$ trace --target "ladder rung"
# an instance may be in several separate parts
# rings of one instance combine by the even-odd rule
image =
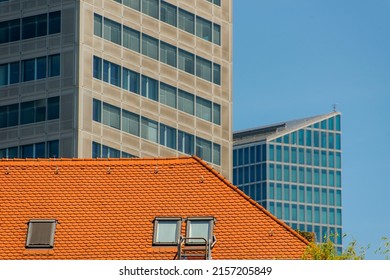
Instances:
[[[206,257],[206,254],[182,254],[182,257],[186,257],[193,256],[191,257],[198,256]]]
[[[182,248],[182,251],[205,251],[208,249],[204,248]]]

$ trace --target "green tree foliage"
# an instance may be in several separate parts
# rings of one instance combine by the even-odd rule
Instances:
[[[307,260],[361,260],[365,259],[366,252],[370,247],[370,245],[363,247],[358,247],[356,240],[352,240],[342,252],[341,254],[338,253],[335,245],[332,241],[333,238],[325,237],[323,243],[310,242],[303,255],[302,259]],[[375,250],[375,254],[382,255],[386,260],[390,260],[390,238],[386,237],[382,237],[381,240],[380,247]]]
[[[355,240],[351,241],[341,254],[338,253],[335,245],[329,237],[325,237],[323,243],[318,244],[311,242],[306,249],[302,258],[302,259],[307,260],[362,260],[365,258],[365,254],[368,247],[361,247],[357,250],[357,243]]]
[[[384,256],[386,260],[389,260],[390,258],[390,239],[387,237],[382,237],[381,240],[381,245],[376,251],[375,249],[375,253],[379,254]]]

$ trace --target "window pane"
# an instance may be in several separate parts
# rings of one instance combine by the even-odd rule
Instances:
[[[140,9],[140,0],[123,0],[123,4],[131,8],[135,9],[139,11]]]
[[[54,55],[50,55],[49,58],[49,77],[59,76],[60,74],[60,54],[56,54]]]
[[[94,35],[101,37],[102,37],[102,16],[98,15],[99,14],[94,14]]]
[[[333,149],[334,147],[334,133],[329,133],[328,138],[329,136],[328,141],[328,147],[329,149]]]
[[[291,200],[293,201],[297,201],[297,187],[294,185],[292,185],[291,188]]]
[[[212,103],[209,101],[200,97],[197,97],[196,100],[196,116],[205,120],[210,121],[211,121],[211,114],[212,108],[211,110]]]
[[[21,103],[21,124],[26,124],[34,122],[34,101],[29,101],[31,102],[27,102]]]
[[[46,119],[46,100],[44,99],[40,99],[42,100],[37,100],[34,102],[35,108],[35,122],[45,121]]]
[[[319,170],[320,169],[314,169],[314,184],[316,185],[320,185]]]
[[[198,16],[196,18],[196,36],[202,38],[211,42],[212,40],[212,23],[209,21]]]
[[[0,22],[0,44],[9,42],[10,41],[9,39],[10,35],[9,37],[10,30],[9,25],[9,21],[4,21],[6,22]]]
[[[46,65],[47,67],[46,57],[39,57],[41,58],[37,58],[37,70],[36,79],[41,79],[46,78]]]
[[[119,158],[120,156],[120,151],[116,149],[103,145],[102,148],[102,157],[105,158]]]
[[[103,81],[109,83],[110,73],[110,65],[111,63],[109,61],[103,60]]]
[[[322,170],[321,173],[321,185],[323,186],[327,186],[327,174],[326,170]]]
[[[143,54],[151,58],[158,60],[158,51],[159,49],[158,44],[158,40],[150,36],[143,34],[142,37],[142,54]]]
[[[36,16],[29,16],[31,17],[26,17],[22,19],[22,39],[27,39],[31,38],[36,37]]]
[[[341,153],[336,152],[336,168],[341,168]]]
[[[48,99],[48,104],[47,111],[48,109],[47,118],[48,120],[57,119],[59,118],[59,111],[60,101],[59,97],[53,97]]]
[[[121,25],[109,19],[105,18],[104,19],[104,27],[103,38],[117,44],[121,44]]]
[[[175,88],[164,83],[161,83],[160,86],[160,102],[169,106],[176,108],[176,88]]]
[[[159,18],[159,0],[142,0],[142,12],[148,15],[157,19]]]
[[[49,15],[49,34],[61,33],[61,12],[59,11],[55,12],[51,12]]]
[[[45,158],[45,143],[43,142],[44,143],[39,143],[35,144],[35,153],[34,157],[37,158]]]
[[[0,106],[0,128],[3,128],[8,126],[8,106]]]
[[[167,44],[163,42],[160,42],[160,61],[167,64],[172,66],[175,67],[177,66],[177,48],[171,45]]]
[[[27,238],[26,247],[31,248],[49,248],[53,247],[55,226],[56,225],[55,221],[30,221],[28,224],[28,233]]]
[[[19,124],[19,104],[15,104],[11,105],[8,105],[8,121],[7,125],[10,126],[15,126]]]
[[[158,81],[154,79],[144,76],[142,76],[142,96],[146,97],[153,100],[158,101]]]
[[[132,113],[125,110],[123,110],[122,113],[122,130],[128,133],[138,136],[140,135],[139,132],[140,128],[139,117],[137,114]]]
[[[92,158],[100,158],[101,156],[101,144],[94,142],[92,142]]]
[[[165,220],[167,221],[161,220],[157,220],[154,222],[158,223],[156,225],[155,239],[155,243],[177,243],[178,239],[178,221],[171,221]]]
[[[168,147],[174,149],[176,149],[176,141],[177,137],[176,133],[176,129],[166,125],[160,124],[160,144]]]
[[[160,19],[164,22],[174,26],[177,26],[177,8],[174,6],[164,1],[161,1],[161,12]]]
[[[186,11],[179,8],[179,22],[178,24],[179,28],[192,34],[194,34],[195,24],[194,15]]]
[[[337,115],[335,118],[335,127],[337,131],[340,131],[341,129],[341,119],[340,115]]]
[[[31,145],[27,145],[21,146],[21,157],[24,158],[33,158],[34,156],[34,148],[33,144],[29,144]]]
[[[189,224],[188,237],[193,238],[205,238],[207,243],[210,239],[210,222],[212,221],[204,220],[192,220],[188,221]],[[200,240],[194,240],[191,242],[203,242]]]
[[[221,165],[221,149],[219,144],[214,143],[213,146],[213,163],[219,165]]]
[[[312,150],[308,149],[306,149],[306,164],[308,165],[312,165]]]
[[[212,81],[211,76],[212,78],[212,63],[209,61],[198,56],[196,58],[196,76],[211,82]]]
[[[179,90],[178,95],[178,109],[189,114],[194,115],[194,95],[191,94],[181,90]]]
[[[213,26],[213,43],[217,44],[218,45],[222,44],[221,43],[221,30],[220,25],[214,23]]]
[[[125,26],[123,26],[123,46],[139,53],[140,51],[140,32],[137,31],[132,29]]]
[[[283,149],[283,161],[287,163],[289,163],[290,159],[290,155],[289,148],[288,146],[284,146]]]
[[[110,84],[120,87],[121,83],[121,68],[119,65],[112,63],[110,63]]]
[[[124,68],[123,69],[123,82],[122,87],[125,89],[135,93],[139,94],[140,90],[140,75],[137,73],[128,69]]]
[[[20,40],[20,19],[17,19],[9,21],[9,41],[11,42]]]
[[[4,65],[0,65],[0,86],[7,85],[8,85],[8,64],[2,64]]]
[[[93,77],[100,80],[102,79],[102,59],[98,57],[94,56],[93,59]]]
[[[314,150],[314,164],[315,166],[319,166],[320,162],[319,150]]]
[[[203,159],[204,160],[210,162],[212,162],[211,146],[211,142],[201,138],[197,137],[196,140],[196,155]]]
[[[35,59],[28,59],[30,60],[25,60],[22,62],[23,68],[23,80],[24,82],[34,80],[35,78]]]
[[[321,164],[323,167],[327,167],[327,155],[326,151],[321,151]]]
[[[59,157],[59,141],[57,140],[53,140],[55,141],[51,141],[47,142],[47,154],[49,158],[55,158]]]
[[[213,105],[213,123],[220,125],[221,123],[221,118],[220,105],[215,103]]]
[[[20,64],[19,62],[15,62],[10,64],[10,84],[19,83],[20,81]],[[1,73],[0,75],[0,80],[1,78]],[[1,85],[1,80],[0,83]],[[1,69],[1,65],[0,67]]]
[[[337,133],[335,135],[336,142],[335,147],[337,149],[341,149],[341,135]]]
[[[213,82],[218,85],[222,84],[221,83],[221,71],[220,66],[221,65],[213,63]]]
[[[141,122],[141,137],[148,140],[158,143],[158,123],[149,119],[142,117]]]
[[[191,74],[194,74],[194,55],[190,53],[180,49],[179,50],[178,65],[179,69]]]
[[[93,100],[93,120],[99,122],[101,122],[101,101],[94,99]]]
[[[109,125],[110,126],[114,128],[120,129],[120,109],[116,107],[106,103],[103,103],[103,124]]]
[[[47,33],[47,14],[43,14],[41,15],[37,15],[36,18],[36,35],[39,36],[45,36]]]
[[[181,131],[179,131],[178,134],[178,150],[186,154],[193,155],[194,153],[194,136],[185,132]]]
[[[327,148],[327,136],[326,132],[321,132],[321,147],[323,148]]]

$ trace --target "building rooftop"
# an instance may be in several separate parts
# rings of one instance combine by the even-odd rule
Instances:
[[[248,129],[241,130],[234,132],[233,137],[234,145],[245,144],[251,142],[255,142],[268,141],[284,135],[291,132],[302,128],[336,115],[341,114],[338,112],[331,112],[331,113],[314,116],[300,119],[292,120],[264,126]]]
[[[0,160],[0,215],[1,219],[0,232],[0,259],[175,259],[178,246],[153,246],[153,222],[156,217],[213,217],[216,221],[214,228],[216,242],[212,252],[212,259],[299,259],[309,243],[288,226],[274,216],[197,157],[183,157],[179,158],[139,159],[33,159]],[[29,221],[42,220],[56,221],[53,248],[25,248]],[[180,233],[185,235],[184,227]]]

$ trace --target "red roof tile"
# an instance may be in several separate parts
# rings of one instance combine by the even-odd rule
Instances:
[[[180,158],[154,159],[84,159],[0,160],[0,259],[175,259],[176,247],[152,247],[153,229],[153,220],[157,217],[175,217],[212,216],[217,220],[214,230],[217,242],[212,251],[212,259],[296,259],[301,257],[308,243],[305,239],[254,201],[197,157],[184,157]],[[25,249],[27,222],[31,219],[58,219],[53,249]],[[185,235],[185,223],[182,223],[182,234]]]

